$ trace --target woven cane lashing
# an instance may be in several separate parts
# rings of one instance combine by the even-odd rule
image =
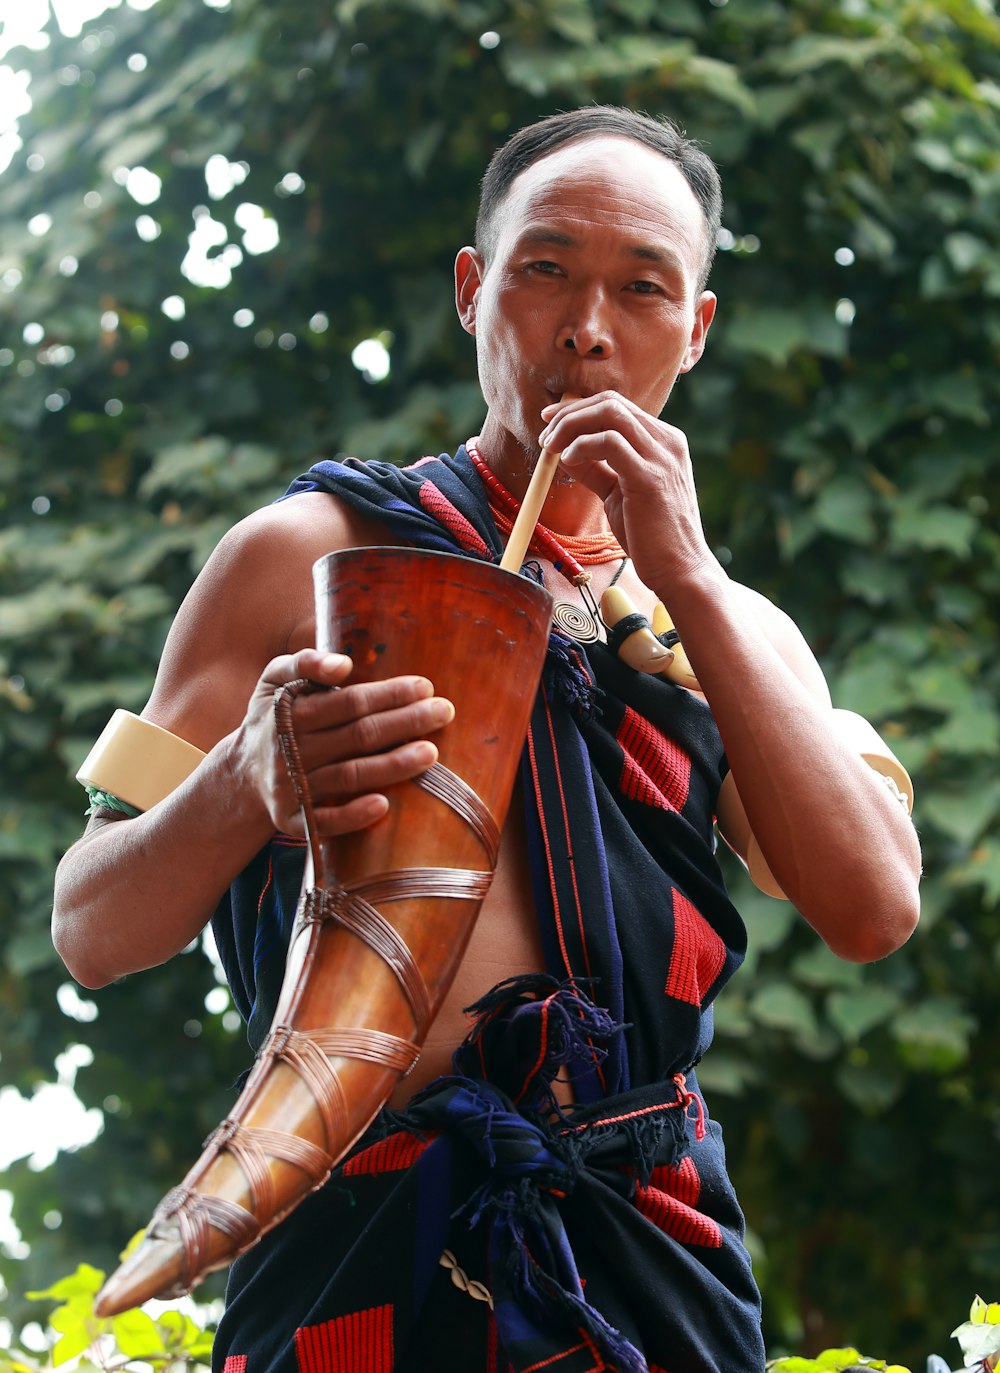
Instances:
[[[423,778],[391,788],[388,816],[359,834],[327,840],[315,834],[308,788],[297,762],[292,699],[307,683],[286,688],[275,712],[306,820],[310,853],[273,1030],[230,1117],[212,1136],[201,1159],[159,1209],[147,1241],[106,1284],[98,1309],[107,1316],[154,1295],[186,1289],[212,1268],[224,1266],[288,1213],[348,1150],[419,1055],[420,1045],[454,978],[490,880],[547,643],[552,600],[540,586],[484,563],[410,550],[369,548],[331,555],[315,565],[318,646],[351,654],[356,682],[413,673],[425,676],[456,705],[456,719],[435,737],[441,759]]]

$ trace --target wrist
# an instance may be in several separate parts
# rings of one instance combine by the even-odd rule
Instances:
[[[708,606],[720,604],[729,596],[732,584],[727,574],[715,557],[708,553],[704,558],[691,560],[657,578],[650,586],[667,608],[674,621],[694,614]]]
[[[242,830],[259,831],[261,843],[265,843],[275,829],[263,789],[258,780],[255,752],[243,723],[217,743],[212,755],[217,758],[220,771],[220,786],[225,799],[225,804],[235,825]]]

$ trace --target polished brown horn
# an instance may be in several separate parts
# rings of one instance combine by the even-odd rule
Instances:
[[[540,585],[492,565],[450,555],[388,547],[350,550],[325,557],[314,566],[318,647],[346,652],[354,660],[353,682],[421,674],[456,705],[456,719],[438,734],[439,761],[419,778],[391,788],[388,814],[363,832],[338,838],[316,838],[307,788],[301,795],[309,837],[309,855],[273,1027],[230,1117],[211,1136],[199,1161],[159,1206],[140,1244],[110,1278],[97,1299],[97,1314],[108,1317],[145,1301],[188,1291],[210,1270],[228,1265],[325,1180],[417,1060],[423,1040],[455,976],[495,867],[499,842],[548,640],[552,598]],[[294,778],[297,769],[291,721],[295,687],[279,692],[275,710]]]

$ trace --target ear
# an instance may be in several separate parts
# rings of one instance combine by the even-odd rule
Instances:
[[[702,293],[695,307],[695,320],[688,346],[679,371],[683,373],[690,371],[700,359],[704,350],[708,332],[716,311],[717,297],[711,292],[707,291]]]
[[[455,263],[455,291],[456,307],[463,329],[471,335],[475,335],[478,298],[486,268],[483,259],[474,248],[466,246],[458,252]]]

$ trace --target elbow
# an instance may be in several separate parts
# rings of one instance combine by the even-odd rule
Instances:
[[[96,990],[111,983],[121,974],[121,970],[110,968],[101,955],[101,941],[95,938],[83,910],[79,909],[73,899],[72,887],[61,864],[57,871],[51,925],[51,935],[54,948],[72,978],[80,985],[89,990]]]
[[[74,930],[72,922],[65,919],[56,908],[53,912],[52,938],[55,949],[71,977],[81,986],[89,990],[97,990],[116,980],[118,973],[103,966],[86,939]]]
[[[917,927],[920,911],[919,892],[915,881],[891,893],[882,892],[877,899],[859,904],[853,908],[862,912],[861,917],[846,924],[840,924],[828,933],[821,931],[831,951],[844,960],[857,963],[869,963],[881,960],[896,952],[907,942]]]

